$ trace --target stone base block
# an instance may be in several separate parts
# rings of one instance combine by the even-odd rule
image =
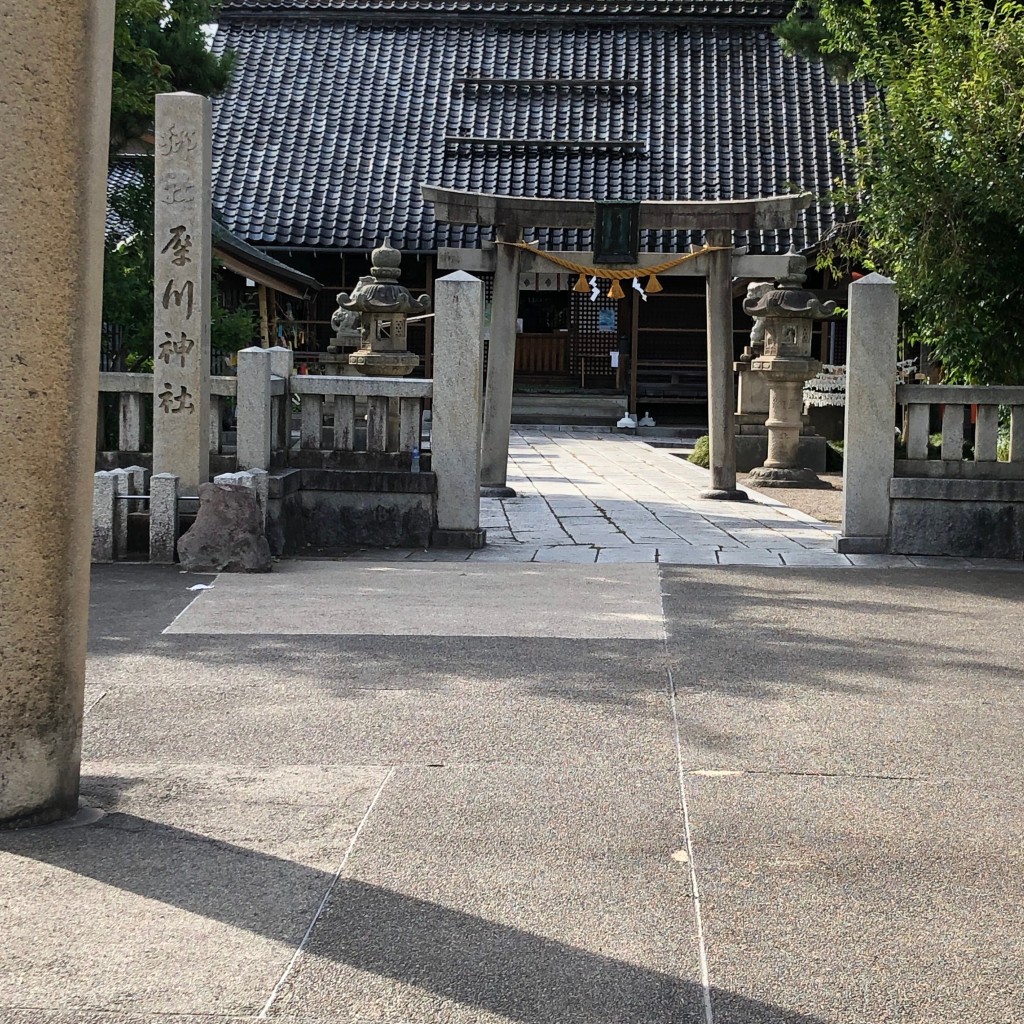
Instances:
[[[478,550],[486,546],[486,530],[480,529],[435,529],[432,534],[431,546],[441,548],[452,548]]]
[[[431,473],[348,472],[327,470],[301,469],[272,474],[270,478],[270,497],[267,533],[274,555],[319,554],[347,552],[360,548],[429,547],[435,515],[436,477]]]
[[[999,502],[903,499],[891,501],[891,551],[898,554],[915,555],[942,555],[975,558],[1024,559],[1024,504],[1008,504]]]
[[[700,492],[699,497],[703,499],[716,500],[741,501],[745,501],[749,500],[749,495],[744,491],[737,489],[719,489],[710,489]]]
[[[835,541],[835,552],[842,554],[883,554],[888,552],[888,538],[884,536],[851,536],[849,537],[837,537]]]
[[[767,433],[761,434],[737,434],[736,439],[736,462],[737,472],[744,473],[763,465],[767,457],[768,443]],[[826,459],[827,441],[823,436],[807,435],[799,438],[798,456],[801,465],[815,472],[824,472],[826,468]]]
[[[779,468],[762,466],[751,471],[747,480],[749,486],[757,488],[782,488],[831,489],[831,485],[819,479],[812,470],[804,468]]]
[[[513,488],[506,486],[489,486],[485,485],[480,487],[480,498],[513,498],[517,496],[517,492]]]

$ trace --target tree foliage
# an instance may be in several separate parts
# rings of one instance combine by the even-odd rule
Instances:
[[[787,54],[821,58],[830,72],[837,77],[846,78],[853,74],[871,76],[867,66],[872,57],[874,44],[881,39],[892,40],[901,37],[908,14],[912,17],[919,5],[898,0],[797,0],[787,17],[774,30]]]
[[[112,163],[127,144],[143,138],[153,126],[156,94],[169,91],[188,91],[214,96],[229,84],[233,55],[216,56],[208,50],[203,27],[215,19],[218,5],[212,0],[117,0],[111,117],[111,159]],[[117,329],[108,333],[108,354],[116,366],[130,370],[145,370],[152,357],[153,304],[153,158],[139,155],[132,158],[133,179],[110,192],[108,200],[117,228],[107,234],[104,269],[104,323]],[[214,300],[211,333],[214,350],[232,351],[249,343],[252,335],[251,311],[226,311]]]
[[[111,151],[114,155],[126,144],[140,138],[152,126],[156,93],[183,90],[211,96],[221,92],[229,83],[233,62],[232,54],[216,56],[207,49],[204,26],[215,20],[218,5],[212,0],[117,0],[116,11],[111,116]]]
[[[821,26],[819,49],[834,55],[850,72],[870,78],[880,89],[864,116],[853,158],[855,182],[837,187],[833,199],[857,208],[860,228],[830,253],[833,261],[853,258],[895,279],[915,337],[928,345],[949,380],[971,383],[1024,383],[1024,320],[1019,313],[1024,276],[1024,5],[1003,0],[926,0],[884,5],[866,0],[815,0],[812,13]]]

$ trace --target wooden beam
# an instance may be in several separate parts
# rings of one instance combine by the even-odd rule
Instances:
[[[214,246],[214,252],[217,258],[224,267],[243,277],[299,299],[304,299],[310,294],[309,290],[288,282],[281,278],[271,275],[259,268],[236,258]]]

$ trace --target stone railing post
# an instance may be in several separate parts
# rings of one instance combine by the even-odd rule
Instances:
[[[100,471],[94,474],[92,513],[92,533],[91,558],[93,562],[102,563],[114,561],[114,526],[116,498],[114,474],[106,471]]]
[[[457,271],[435,281],[434,366],[432,406],[431,465],[437,479],[437,526],[432,539],[436,545],[481,548],[487,536],[479,524],[481,469],[482,353],[484,286],[480,280],[463,271]]]
[[[133,493],[133,477],[127,470],[119,468],[111,471],[114,483],[115,499],[113,521],[113,543],[115,559],[123,558],[127,554],[128,542],[128,519],[129,507],[128,496]]]
[[[208,421],[209,443],[209,451],[211,456],[221,455],[221,425],[224,409],[222,395],[211,394],[209,400],[209,417]]]
[[[154,474],[150,481],[150,562],[160,564],[174,564],[179,525],[178,512],[179,480],[175,474]]]
[[[143,401],[142,394],[135,392],[126,392],[119,395],[119,440],[118,447],[120,451],[129,452],[138,452],[142,450],[143,421],[142,417]]]
[[[273,412],[273,422],[272,451],[286,451],[290,448],[291,434],[291,407],[290,382],[294,364],[293,351],[283,346],[273,346],[266,350],[270,359],[272,374],[285,382],[284,395],[273,397],[271,405]]]
[[[237,358],[237,462],[239,469],[270,469],[272,442],[271,378],[272,370],[270,351],[254,346],[239,351]]]
[[[895,285],[891,280],[873,273],[853,283],[849,289],[849,313],[844,455],[842,533],[836,540],[836,550],[842,553],[882,553],[888,550],[890,526],[890,484],[894,471],[895,413],[895,375],[899,303]]]
[[[129,475],[129,494],[143,496],[147,493],[146,488],[146,481],[148,472],[144,466],[133,465],[125,468],[125,472]],[[145,501],[140,500],[127,502],[129,512],[145,512]]]

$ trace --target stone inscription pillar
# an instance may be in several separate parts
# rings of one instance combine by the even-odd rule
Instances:
[[[434,362],[431,448],[432,467],[437,479],[437,527],[432,541],[438,545],[480,548],[485,542],[485,533],[480,528],[482,353],[484,283],[466,272],[458,271],[435,281]]]
[[[0,829],[41,824],[77,813],[91,538],[92,479],[95,461],[104,225],[114,6],[109,0],[67,0],[41,8],[36,0],[3,0],[0,19],[5,44],[0,52],[0,222],[3,226],[0,248],[0,320],[5,326],[0,357],[0,623]]]
[[[154,399],[153,472],[178,475],[183,494],[193,496],[209,477],[209,426],[211,270],[211,116],[209,99],[186,92],[157,95],[155,140],[154,351]]]
[[[732,231],[722,229],[706,231],[707,245],[730,247],[704,256],[707,263],[708,417],[710,456],[711,488],[702,493],[701,497],[728,500],[745,500],[747,495],[736,487],[735,419],[732,272]]]
[[[894,473],[895,385],[899,302],[894,282],[873,272],[850,285],[845,426],[842,533],[836,540],[836,551],[843,553],[882,553],[888,550],[890,518],[890,484]]]
[[[515,491],[507,487],[507,472],[518,312],[520,250],[511,245],[498,244],[492,301],[490,339],[488,349],[483,421],[482,450],[482,484],[485,494],[498,497],[515,496]],[[521,238],[518,230],[499,225],[496,229],[497,242],[516,242]]]

